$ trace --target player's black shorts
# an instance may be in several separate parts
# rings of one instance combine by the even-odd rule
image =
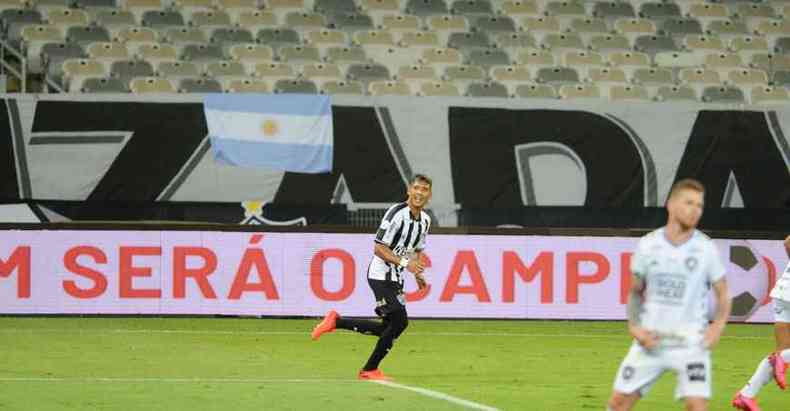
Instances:
[[[400,310],[405,310],[405,299],[401,285],[397,282],[372,279],[368,278],[368,283],[374,294],[376,301],[376,306],[375,311],[378,316],[383,317],[390,313]]]

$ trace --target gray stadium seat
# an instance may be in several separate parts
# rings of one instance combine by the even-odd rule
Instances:
[[[362,81],[360,82],[367,83],[373,81],[386,81],[391,79],[391,78],[388,68],[384,65],[372,63],[373,64],[354,64],[349,67],[347,73],[349,80]]]
[[[782,54],[786,54],[790,53],[790,37],[783,37],[776,39],[774,48],[777,53]]]
[[[137,77],[150,77],[154,76],[154,70],[150,63],[145,61],[127,60],[116,61],[111,64],[110,71],[112,77],[120,80],[124,85],[128,85],[132,78]]]
[[[308,94],[318,94],[318,86],[313,82],[308,80],[288,79],[281,79],[276,82],[274,88],[275,93],[285,93]]]
[[[649,18],[649,19],[658,20],[669,18],[679,18],[682,16],[680,8],[676,4],[668,2],[651,2],[642,4],[639,11],[640,17]]]
[[[446,67],[442,79],[446,81],[450,81],[458,83],[473,82],[481,82],[485,80],[487,76],[485,70],[479,66],[460,65],[458,66],[450,66]]]
[[[473,26],[480,31],[492,33],[498,33],[502,32],[513,33],[517,32],[517,27],[514,21],[509,16],[480,16],[474,20]]]
[[[545,84],[524,84],[516,86],[515,97],[526,98],[536,98],[555,99],[558,97],[555,89],[553,86]]]
[[[502,84],[495,82],[482,83],[476,82],[477,83],[472,83],[467,86],[465,94],[470,97],[487,97],[508,98],[509,94],[507,88]]]
[[[628,38],[622,35],[615,35],[610,34],[606,35],[594,35],[590,41],[590,49],[601,52],[618,51],[631,51],[631,47]]]
[[[357,13],[357,7],[353,0],[315,0],[314,5],[314,11],[327,15]]]
[[[447,46],[453,48],[460,50],[465,50],[477,48],[488,48],[491,44],[487,35],[482,32],[464,32],[460,33],[451,33],[448,39]]]
[[[200,44],[207,43],[207,39],[205,34],[201,29],[193,27],[170,27],[165,32],[164,37],[166,41],[175,45],[192,44]]]
[[[540,68],[537,72],[537,82],[544,83],[555,85],[580,83],[579,73],[574,68],[560,67],[547,68]]]
[[[512,63],[509,56],[505,51],[497,49],[487,49],[485,50],[473,50],[467,54],[467,60],[469,64],[483,66],[487,68],[498,65],[509,65]]]
[[[224,54],[220,46],[199,44],[186,44],[182,50],[180,56],[182,60],[199,62],[221,60],[224,58]]]
[[[790,86],[790,70],[778,70],[773,73],[772,80],[773,85],[786,87]]]
[[[570,0],[572,1],[552,1],[547,4],[545,11],[547,15],[552,16],[586,16],[586,11],[584,6],[581,2]]]
[[[587,41],[593,37],[591,36],[609,34],[610,31],[605,20],[598,18],[574,18],[570,24],[570,31],[576,33]]]
[[[142,18],[142,25],[145,26],[155,28],[162,28],[176,26],[185,26],[185,21],[181,13],[175,11],[161,10],[148,10],[143,13]]]
[[[453,14],[464,15],[468,16],[473,15],[493,15],[494,13],[492,4],[487,0],[455,0],[452,4],[450,11]]]
[[[671,69],[659,68],[641,68],[634,70],[632,81],[636,84],[647,86],[666,85],[674,83],[673,73]]]
[[[634,49],[638,51],[653,55],[660,52],[679,51],[679,48],[671,36],[644,35],[636,38],[634,46]]]
[[[362,83],[354,81],[329,81],[322,84],[321,94],[342,95],[365,95]]]
[[[270,46],[275,49],[281,46],[288,45],[299,45],[303,43],[299,35],[295,30],[286,28],[263,28],[257,32],[256,38],[259,43]]]
[[[704,88],[702,95],[702,101],[713,103],[736,104],[742,104],[746,102],[746,100],[743,92],[740,88],[728,86],[713,86]]]
[[[495,44],[497,48],[518,50],[521,49],[536,48],[536,40],[528,33],[501,33],[496,36]]]
[[[78,8],[82,9],[91,8],[108,8],[106,9],[118,7],[116,0],[75,0],[74,5]]]
[[[632,18],[636,16],[633,6],[628,2],[596,2],[593,7],[593,16],[601,18],[605,18],[608,20],[612,20],[620,18]]]
[[[190,24],[195,27],[214,27],[229,26],[233,24],[229,15],[223,11],[207,10],[200,10],[191,14]]]
[[[221,45],[223,47],[228,48],[235,44],[252,43],[255,41],[252,33],[245,29],[241,28],[227,28],[223,27],[213,30],[211,38],[211,42]]]
[[[672,85],[674,86],[663,86],[659,87],[656,93],[656,99],[659,101],[698,101],[696,93],[692,87],[686,86]]]
[[[196,65],[190,62],[176,61],[164,61],[157,64],[156,74],[159,76],[174,79],[190,77],[198,77],[202,74]]]
[[[83,81],[81,91],[84,93],[128,93],[129,91],[127,85],[117,78],[88,78]]]
[[[443,15],[448,14],[448,7],[444,0],[407,0],[405,8],[406,13],[418,16]]]
[[[6,38],[10,40],[14,46],[18,46],[18,42],[21,36],[21,31],[24,26],[32,24],[42,24],[43,20],[40,12],[36,10],[11,9],[7,9],[0,12],[0,23],[6,34]]]
[[[111,27],[132,26],[136,25],[134,16],[131,12],[124,10],[113,9],[111,10],[99,10],[96,14],[96,23],[105,27]]]
[[[367,55],[364,49],[360,47],[330,47],[326,53],[326,61],[337,64],[343,64],[364,63],[368,61]]]
[[[278,53],[280,60],[284,62],[300,64],[303,63],[312,63],[321,61],[319,50],[317,48],[308,46],[284,46],[278,49]]]
[[[752,34],[744,22],[740,21],[723,20],[716,20],[707,25],[705,34],[722,36],[727,35],[748,35]]]
[[[208,78],[183,78],[178,81],[178,91],[184,93],[221,93],[223,90],[221,84],[216,80]]]
[[[77,26],[73,27],[69,27],[66,33],[66,38],[67,42],[76,43],[85,46],[91,43],[98,42],[107,42],[111,41],[110,35],[104,27],[90,26]]]
[[[375,26],[371,17],[364,14],[343,14],[341,15],[337,15],[330,17],[329,27],[332,28],[349,32],[364,30],[373,30]]]
[[[80,58],[84,58],[88,56],[83,47],[78,44],[72,43],[47,43],[42,46],[41,53],[44,59],[44,64],[46,65],[48,75],[58,77],[62,72],[62,64],[66,59]]]
[[[659,28],[664,35],[673,36],[677,38],[689,35],[699,35],[703,34],[702,25],[696,19],[690,18],[674,18],[672,19],[668,19],[663,21]]]

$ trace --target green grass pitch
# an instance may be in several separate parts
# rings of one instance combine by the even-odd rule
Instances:
[[[312,342],[308,334],[316,320],[180,318],[30,318],[0,317],[0,410],[386,410],[448,410],[465,408],[456,404],[403,389],[354,380],[375,343],[375,338],[339,331]],[[525,321],[447,321],[414,319],[381,367],[400,384],[423,388],[504,410],[603,410],[616,370],[630,343],[623,322]],[[773,349],[772,325],[730,325],[714,355],[714,393],[710,410],[728,410],[733,393],[744,384],[762,357]],[[635,410],[682,409],[682,405],[673,401],[674,375],[667,374],[646,398],[642,400]],[[765,387],[759,399],[764,410],[790,410],[790,397],[772,384]]]

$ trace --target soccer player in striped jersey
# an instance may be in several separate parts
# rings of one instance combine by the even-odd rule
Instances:
[[[775,285],[770,294],[774,301],[775,334],[776,350],[761,361],[753,375],[748,382],[736,395],[731,404],[736,408],[748,411],[760,411],[756,398],[761,388],[773,378],[781,390],[785,390],[787,386],[786,374],[787,364],[790,360],[790,262],[789,260],[782,275]],[[785,238],[784,244],[789,259],[790,257],[790,235]]]
[[[612,395],[607,405],[609,411],[626,411],[631,409],[641,397],[645,395],[664,372],[673,371],[677,378],[675,398],[684,400],[687,411],[704,411],[711,396],[711,350],[717,343],[729,317],[730,305],[724,267],[715,245],[707,236],[695,229],[703,211],[704,188],[697,180],[685,179],[673,184],[667,203],[668,218],[665,226],[642,237],[631,260],[632,281],[627,308],[629,332],[635,340],[618,370]],[[715,292],[717,303],[715,319],[709,324],[707,302],[710,288]]]
[[[408,326],[408,320],[403,289],[405,270],[413,273],[420,289],[427,287],[423,272],[422,256],[431,222],[430,218],[423,209],[431,198],[432,190],[432,180],[425,175],[417,174],[411,181],[407,189],[407,202],[395,204],[388,209],[379,226],[374,243],[374,253],[367,272],[367,279],[376,299],[375,312],[383,321],[342,318],[332,309],[313,330],[312,339],[317,339],[324,333],[333,331],[337,328],[355,331],[364,334],[377,336],[378,340],[374,349],[367,362],[357,376],[361,379],[388,380],[379,368],[379,364],[388,353],[396,340]]]

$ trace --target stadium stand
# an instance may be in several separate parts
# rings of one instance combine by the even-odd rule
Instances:
[[[784,18],[785,5],[780,1],[738,2],[685,1],[680,3],[648,1],[594,2],[515,0],[267,0],[57,0],[42,2],[6,1],[0,13],[4,46],[22,54],[30,76],[42,76],[52,90],[70,92],[102,92],[113,89],[141,92],[168,89],[167,83],[180,92],[215,90],[227,92],[296,92],[381,95],[453,95],[520,98],[593,98],[666,101],[679,99],[707,102],[777,103],[786,101],[787,72],[790,68],[790,21]]]

